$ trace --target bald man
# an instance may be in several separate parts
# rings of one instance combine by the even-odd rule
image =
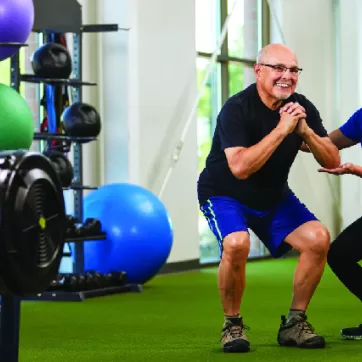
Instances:
[[[280,44],[271,44],[260,50],[254,69],[256,82],[228,99],[219,113],[210,152],[198,181],[198,196],[201,209],[219,243],[221,257],[218,276],[220,296],[225,318],[222,330],[222,347],[225,352],[247,352],[250,348],[243,319],[240,315],[240,308],[245,286],[245,269],[250,247],[249,229],[253,230],[275,258],[280,257],[293,248],[300,253],[294,276],[293,293],[288,315],[282,317],[277,339],[280,345],[313,348],[325,347],[325,339],[316,333],[307,319],[306,311],[324,270],[330,239],[328,231],[295,195],[288,185],[289,172],[299,150],[309,150],[322,167],[333,168],[340,164],[339,152],[328,137],[317,108],[304,96],[295,92],[301,70],[296,56],[292,50]],[[255,306],[262,309],[266,306],[268,295]]]

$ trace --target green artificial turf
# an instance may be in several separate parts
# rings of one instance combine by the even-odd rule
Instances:
[[[47,362],[66,361],[77,362],[98,361],[102,362],[115,361],[159,362],[190,361],[300,361],[362,361],[362,341],[342,341],[339,335],[340,328],[362,323],[362,304],[344,288],[327,266],[323,279],[308,310],[308,318],[318,332],[325,336],[328,344],[323,350],[311,350],[281,347],[277,344],[276,339],[281,314],[287,313],[291,296],[293,274],[297,259],[285,259],[249,262],[247,266],[247,287],[242,307],[245,324],[252,328],[247,332],[251,345],[251,352],[244,354],[224,354],[220,348],[220,334],[223,318],[217,287],[217,268],[212,268],[194,272],[158,276],[146,285],[143,293],[130,293],[107,297],[90,299],[80,303],[38,302],[22,302],[20,362],[38,361]]]

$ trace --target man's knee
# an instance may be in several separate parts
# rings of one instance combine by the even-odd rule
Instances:
[[[307,239],[305,244],[306,251],[312,252],[322,256],[326,256],[328,252],[330,245],[330,234],[326,227],[321,224],[316,224],[318,225],[313,225],[307,233]]]
[[[244,231],[239,232],[234,232],[228,235],[224,238],[223,245],[223,253],[226,257],[237,258],[242,258],[244,259],[248,257],[250,249],[250,238],[248,233]]]
[[[300,252],[306,252],[315,254],[326,258],[330,244],[330,235],[326,227],[319,222],[315,221],[311,221],[302,225],[295,230],[287,237],[286,241],[294,248]]]

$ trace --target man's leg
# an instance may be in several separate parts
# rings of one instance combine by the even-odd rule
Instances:
[[[248,256],[250,249],[250,241],[245,220],[239,202],[227,197],[213,197],[206,204],[201,207],[202,212],[206,218],[211,229],[217,238],[219,243],[221,254],[221,261],[219,266],[218,279],[218,286],[225,319],[222,331],[222,344],[224,352],[246,352],[250,350],[250,345],[245,333],[245,328],[240,312],[240,307],[245,285],[245,269]]]
[[[339,279],[349,291],[355,295],[358,299],[362,301],[362,268],[358,263],[362,258],[362,218],[359,218],[345,229],[336,239],[331,245],[328,253],[327,260],[330,267]],[[341,330],[341,334],[344,339],[362,339],[362,324],[356,327],[345,328]]]
[[[295,271],[291,309],[306,311],[315,290],[321,279],[324,269],[326,263],[328,250],[330,243],[330,238],[328,230],[318,221],[309,221],[296,229],[286,237],[285,241],[300,252],[299,260]]]
[[[248,232],[241,231],[228,234],[223,241],[223,251],[219,267],[218,278],[218,285],[222,304],[225,316],[238,316],[240,312],[240,306],[245,286],[245,274],[246,264],[250,249],[250,240]]]
[[[313,348],[324,347],[325,343],[324,338],[314,333],[312,326],[307,322],[306,311],[310,301],[317,286],[320,281],[326,262],[327,253],[330,243],[330,237],[328,231],[292,192],[284,198],[271,214],[267,234],[258,236],[263,240],[273,256],[277,257],[280,256],[291,248],[298,250],[300,254],[294,277],[292,301],[287,319],[282,315],[282,321],[278,336],[278,341],[280,345],[291,345],[299,347]]]
[[[325,345],[325,339],[321,336],[315,333],[313,327],[307,320],[306,311],[315,290],[321,279],[326,262],[327,254],[330,243],[330,237],[326,228],[318,221],[311,220],[298,227],[291,233],[285,239],[287,243],[300,252],[300,254],[294,277],[292,302],[289,311],[288,318],[282,317],[282,321],[278,335],[278,341],[281,346],[295,346],[307,348],[323,348]]]

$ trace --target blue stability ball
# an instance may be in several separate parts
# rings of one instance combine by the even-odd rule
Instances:
[[[165,263],[171,251],[173,239],[173,233],[171,221],[165,206],[153,193],[138,185],[123,183],[105,185],[87,195],[84,201],[84,218],[98,218],[102,224],[103,231],[107,233],[107,240],[84,242],[84,261],[86,270],[97,270],[104,274],[113,271],[123,271],[127,273],[129,283],[143,284],[155,276],[160,269]]]

